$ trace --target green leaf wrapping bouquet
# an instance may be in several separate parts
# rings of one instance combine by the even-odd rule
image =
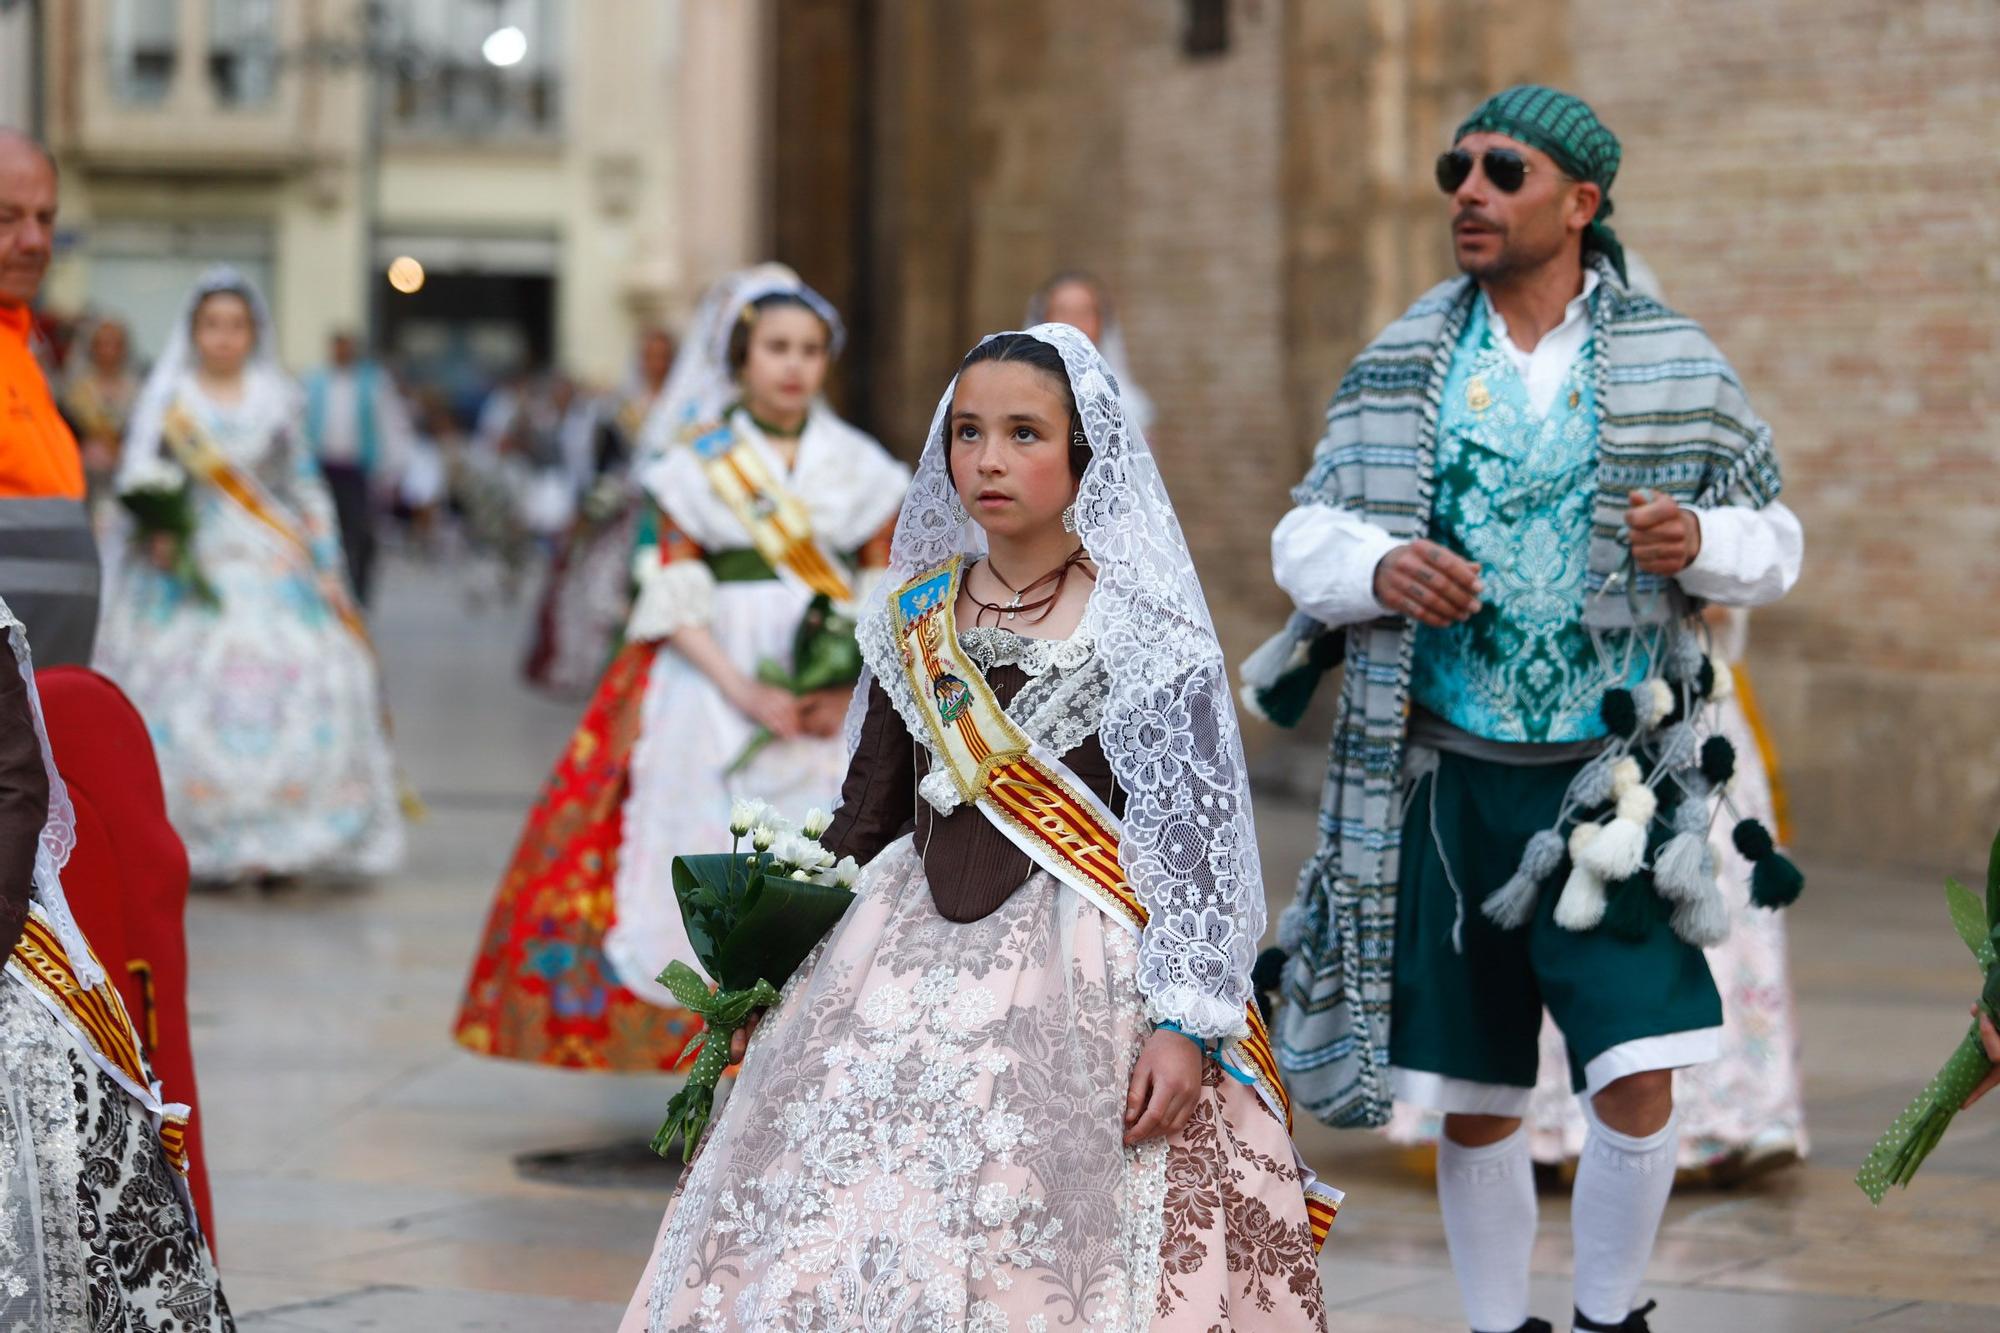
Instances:
[[[794,634],[791,669],[767,658],[756,670],[759,681],[802,697],[817,691],[854,685],[859,680],[863,663],[855,633],[856,621],[823,592],[810,602]],[[775,738],[768,729],[761,729],[725,771],[732,776],[744,768]]]
[[[1855,1181],[1878,1206],[1890,1184],[1907,1187],[1919,1167],[1941,1140],[1963,1103],[1992,1070],[1976,1021],[1940,1071],[1874,1146]],[[1950,915],[1961,939],[1971,951],[1984,976],[1980,1005],[1988,1015],[2000,1020],[2000,839],[1997,835],[1990,854],[1985,902],[1954,879],[1947,879],[1946,892]]]
[[[682,1006],[701,1016],[705,1025],[686,1050],[695,1061],[685,1087],[670,1100],[665,1121],[650,1146],[665,1157],[677,1136],[683,1141],[683,1161],[690,1160],[712,1115],[716,1083],[727,1064],[731,1036],[757,1011],[777,1003],[778,992],[850,906],[859,868],[851,858],[836,859],[817,841],[831,822],[825,812],[811,811],[796,830],[761,802],[738,801],[731,812],[732,851],[724,853],[675,857],[670,871],[692,949],[716,988],[685,962],[672,962],[657,978]]]
[[[192,539],[197,525],[190,479],[186,471],[169,459],[156,458],[140,465],[126,482],[119,496],[120,503],[133,518],[138,539],[142,544],[157,536],[167,536],[174,540],[176,557],[169,575],[184,585],[195,599],[210,608],[219,605],[219,595],[195,562]]]

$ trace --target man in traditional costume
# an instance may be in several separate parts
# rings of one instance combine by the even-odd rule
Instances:
[[[1446,1237],[1469,1323],[1485,1333],[1550,1329],[1527,1309],[1536,1206],[1525,1114],[1536,1078],[1538,1028],[1545,1005],[1563,1030],[1591,1126],[1574,1187],[1575,1329],[1644,1332],[1650,1307],[1634,1308],[1676,1166],[1671,1071],[1715,1056],[1722,1010],[1699,946],[1727,928],[1707,842],[1707,794],[1727,782],[1725,756],[1695,731],[1701,709],[1727,692],[1727,670],[1702,649],[1692,616],[1706,602],[1755,607],[1779,599],[1796,581],[1803,546],[1799,522],[1782,504],[1770,429],[1752,411],[1737,376],[1697,324],[1631,289],[1608,217],[1621,145],[1580,99],[1545,87],[1515,87],[1488,100],[1460,128],[1437,166],[1462,275],[1430,291],[1358,356],[1335,394],[1313,465],[1273,538],[1275,575],[1301,614],[1245,668],[1253,699],[1287,698],[1280,679],[1339,661],[1331,636],[1344,633],[1344,678],[1317,851],[1280,933],[1287,950],[1278,1056],[1297,1098],[1330,1124],[1379,1126],[1396,1098],[1445,1112],[1437,1179]],[[1773,905],[1797,894],[1796,870],[1752,836]]]

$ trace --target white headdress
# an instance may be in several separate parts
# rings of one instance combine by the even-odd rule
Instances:
[[[197,363],[191,328],[196,311],[207,296],[231,291],[244,299],[253,317],[255,342],[244,372],[244,395],[241,411],[274,427],[289,419],[297,404],[297,389],[278,361],[272,317],[262,295],[246,275],[231,265],[216,265],[205,271],[190,291],[165,346],[146,379],[129,422],[121,456],[119,476],[121,488],[156,467],[164,419]]]
[[[831,355],[837,356],[845,343],[845,328],[837,312],[825,298],[805,284],[789,266],[769,261],[728,275],[708,288],[684,332],[675,362],[640,432],[639,461],[642,466],[663,456],[688,425],[716,417],[738,394],[729,361],[730,340],[745,307],[764,297],[781,294],[797,298],[813,310],[829,328]]]
[[[0,598],[0,632],[5,632],[26,690],[48,783],[48,813],[37,843],[31,897],[47,914],[81,984],[88,989],[106,979],[85,941],[64,896],[60,875],[76,845],[75,812],[64,782],[54,762],[35,679],[26,628]]]
[[[1127,793],[1122,859],[1127,879],[1151,915],[1141,943],[1140,985],[1155,1021],[1173,1020],[1197,1036],[1230,1036],[1244,1031],[1252,965],[1267,916],[1244,758],[1226,666],[1180,526],[1142,432],[1130,425],[1119,382],[1096,347],[1070,325],[1043,324],[1027,332],[1060,352],[1090,450],[1075,505],[1077,528],[1098,572],[1084,621],[1109,680],[1099,737],[1118,785]],[[941,398],[897,525],[889,572],[869,599],[865,617],[886,616],[890,592],[956,555],[983,552],[984,534],[954,503],[946,427],[956,379]],[[857,694],[857,710],[878,678],[918,735],[925,734],[899,667],[876,648]],[[883,637],[864,632],[864,649]]]
[[[1138,384],[1131,371],[1128,347],[1113,301],[1103,283],[1091,274],[1077,269],[1056,275],[1030,298],[1024,321],[1030,327],[1045,322],[1050,295],[1057,286],[1074,282],[1090,288],[1098,310],[1101,333],[1096,346],[1119,383],[1128,419],[1142,432],[1151,429],[1156,417],[1156,409],[1150,397]]]

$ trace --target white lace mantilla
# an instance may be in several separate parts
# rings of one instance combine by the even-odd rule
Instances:
[[[1233,1038],[1245,1030],[1252,964],[1265,924],[1264,890],[1232,688],[1194,566],[1162,479],[1138,427],[1128,420],[1117,380],[1088,338],[1069,326],[1041,325],[1027,332],[1061,354],[1090,452],[1073,509],[1078,533],[1098,572],[1086,618],[1089,650],[1102,668],[1101,742],[1115,778],[1127,796],[1122,861],[1130,885],[1150,914],[1141,945],[1140,983],[1152,1014],[1199,1036]],[[903,675],[886,594],[957,556],[983,553],[984,535],[957,504],[950,476],[945,426],[956,380],[940,401],[897,526],[885,591],[869,599],[861,641],[870,676],[895,694]],[[1022,719],[1035,705],[1018,702],[1010,714]]]

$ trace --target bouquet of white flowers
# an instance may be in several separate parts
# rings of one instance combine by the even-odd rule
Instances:
[[[169,575],[184,584],[198,601],[211,607],[219,604],[218,594],[195,562],[192,545],[196,523],[190,479],[185,469],[165,457],[156,457],[140,462],[126,478],[118,499],[134,519],[140,543],[148,543],[156,537],[170,538],[176,554]]]
[[[859,868],[851,858],[836,858],[817,842],[832,820],[825,812],[811,811],[796,829],[763,803],[738,801],[731,814],[732,851],[673,858],[672,881],[694,953],[717,986],[713,990],[699,972],[681,961],[672,962],[658,978],[681,1005],[701,1016],[705,1026],[686,1050],[695,1060],[687,1085],[670,1100],[666,1120],[651,1146],[664,1157],[677,1136],[682,1139],[684,1160],[690,1159],[712,1113],[715,1086],[726,1064],[731,1035],[756,1011],[776,1004],[779,989],[849,908]]]

